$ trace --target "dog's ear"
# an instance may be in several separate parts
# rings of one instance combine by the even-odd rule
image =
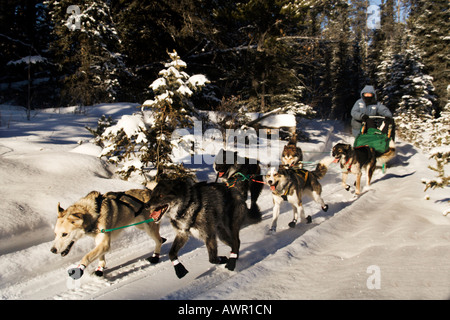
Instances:
[[[84,221],[84,215],[80,213],[74,213],[69,216],[68,219],[73,225],[78,226],[82,226]]]
[[[261,175],[265,175],[269,172],[270,168],[270,164],[260,164],[260,168],[261,172],[260,173]]]
[[[63,215],[64,209],[61,207],[59,201],[58,204],[57,208],[58,212],[58,217],[62,217]]]

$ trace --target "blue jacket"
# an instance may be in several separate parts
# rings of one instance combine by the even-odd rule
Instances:
[[[362,124],[362,119],[363,115],[374,116],[378,115],[379,116],[392,117],[392,114],[388,108],[379,102],[375,104],[370,105],[366,106],[366,105],[362,98],[364,93],[369,92],[373,93],[376,100],[376,93],[374,87],[370,85],[366,85],[361,92],[361,99],[357,100],[354,105],[351,111],[352,120],[351,122],[352,130],[352,134],[356,137],[360,132]]]

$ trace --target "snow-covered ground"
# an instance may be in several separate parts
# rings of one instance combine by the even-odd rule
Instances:
[[[65,258],[50,252],[58,202],[65,208],[94,189],[101,192],[125,190],[142,186],[136,183],[121,180],[112,175],[114,170],[97,157],[100,150],[87,142],[92,138],[84,126],[95,127],[97,119],[103,114],[110,114],[116,119],[137,110],[137,104],[104,104],[67,114],[67,109],[42,111],[34,114],[30,122],[25,120],[25,114],[9,106],[0,106],[0,299],[450,299],[450,217],[442,214],[449,209],[449,189],[428,191],[429,199],[425,199],[421,179],[430,175],[428,156],[407,143],[397,142],[397,155],[384,175],[380,169],[375,172],[372,187],[364,187],[362,195],[356,199],[353,193],[343,190],[340,184],[340,168],[333,163],[322,182],[324,200],[329,206],[328,212],[321,211],[320,206],[308,199],[304,203],[306,213],[313,216],[313,223],[291,229],[286,225],[293,219],[289,204],[283,204],[276,235],[266,235],[271,220],[272,200],[269,188],[265,188],[258,202],[263,213],[263,222],[241,230],[241,250],[236,270],[232,273],[223,267],[209,264],[205,247],[201,241],[192,238],[180,252],[180,260],[190,272],[182,280],[177,278],[167,255],[175,235],[167,220],[162,221],[161,234],[169,240],[163,245],[161,263],[151,266],[145,259],[153,250],[153,241],[144,233],[133,228],[126,229],[121,238],[112,243],[112,251],[106,256],[108,269],[103,280],[90,275],[96,265],[91,265],[81,280],[75,281],[68,277],[67,268],[79,263],[81,257],[95,245],[90,238],[80,240]],[[305,121],[299,124],[310,136],[311,142],[301,144],[306,160],[314,162],[329,154],[333,144],[344,141],[352,143],[353,139],[340,123],[325,121]],[[200,179],[215,180],[212,166],[194,164]],[[221,244],[219,254],[228,255],[229,248]]]

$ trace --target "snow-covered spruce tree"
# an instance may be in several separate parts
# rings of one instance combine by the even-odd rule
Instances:
[[[402,96],[397,109],[395,119],[397,126],[398,136],[407,141],[412,142],[417,146],[428,151],[433,145],[434,141],[430,141],[428,136],[430,132],[434,132],[433,125],[434,127],[435,112],[434,103],[436,99],[434,93],[433,78],[426,73],[424,64],[422,62],[420,51],[416,46],[413,45],[404,52],[402,61],[403,77],[403,83],[400,88]]]
[[[430,159],[434,159],[436,162],[436,167],[428,166],[431,170],[437,173],[437,177],[423,179],[422,181],[425,185],[425,191],[429,188],[435,189],[436,188],[444,188],[449,186],[450,182],[450,176],[445,171],[447,165],[447,171],[450,163],[450,102],[448,102],[442,111],[440,117],[432,120],[430,124],[432,128],[431,135],[429,138],[434,146],[429,152],[430,154]],[[448,90],[450,90],[450,86],[449,84]]]
[[[165,64],[165,68],[159,72],[160,78],[156,79],[150,86],[155,95],[152,99],[145,101],[140,112],[122,117],[117,124],[106,129],[101,138],[104,148],[102,153],[109,161],[118,165],[117,173],[126,179],[133,177],[145,184],[148,178],[148,170],[153,171],[150,175],[155,175],[157,180],[163,177],[171,177],[189,174],[181,164],[174,164],[171,157],[174,144],[180,142],[172,140],[172,134],[175,129],[192,127],[194,119],[197,113],[189,99],[194,92],[202,88],[208,81],[205,76],[199,74],[191,76],[181,70],[187,67],[175,51],[169,54],[171,61]]]
[[[400,53],[393,53],[393,47],[386,44],[381,57],[381,62],[377,67],[376,78],[381,94],[380,99],[382,103],[388,107],[391,111],[395,111],[397,109],[403,94],[402,91],[403,80],[405,76],[404,63],[404,56]]]
[[[304,98],[304,91],[307,89],[303,86],[300,85],[293,88],[287,90],[287,93],[281,94],[274,98],[275,104],[279,106],[285,112],[297,116],[306,118],[316,116],[316,111],[311,106],[301,102]]]
[[[450,149],[447,145],[447,148],[435,148],[431,153],[430,159],[434,159],[436,162],[436,167],[430,166],[428,167],[439,175],[432,179],[423,179],[422,181],[425,185],[425,192],[429,188],[435,189],[436,188],[444,188],[450,186],[450,176],[445,174],[445,166],[450,163]]]
[[[132,74],[125,64],[122,52],[122,45],[110,12],[110,0],[88,0],[81,3],[75,3],[70,0],[48,0],[44,2],[48,6],[52,24],[54,41],[52,41],[50,49],[53,55],[53,59],[60,69],[62,81],[61,86],[61,99],[63,104],[91,105],[100,102],[114,102],[124,94],[121,89],[122,83]]]
[[[450,63],[450,48],[449,44],[450,40],[449,32],[450,28],[450,7],[448,1],[443,1],[415,0],[411,2],[411,9],[407,22],[412,35],[414,35],[414,42],[422,51],[423,63],[426,65],[429,75],[433,77],[433,81],[437,98],[436,104],[439,112],[445,107],[449,98],[448,95],[447,87],[450,82],[450,74],[447,67]]]

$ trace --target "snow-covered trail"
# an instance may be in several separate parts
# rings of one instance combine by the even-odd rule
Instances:
[[[328,212],[323,212],[318,204],[308,199],[304,203],[306,213],[313,216],[313,223],[292,229],[287,226],[293,217],[288,203],[283,204],[276,235],[266,235],[272,216],[272,199],[269,189],[265,188],[258,201],[264,218],[260,224],[249,226],[241,230],[241,248],[236,270],[232,273],[223,267],[209,264],[205,245],[192,237],[180,253],[180,259],[190,272],[182,280],[177,278],[167,255],[174,237],[172,229],[166,220],[162,222],[161,234],[168,239],[162,248],[161,263],[152,266],[145,260],[151,253],[154,247],[153,241],[142,232],[132,228],[125,230],[121,238],[113,242],[112,251],[106,256],[108,268],[103,280],[90,275],[96,266],[90,266],[79,282],[69,279],[66,270],[93,247],[92,239],[80,240],[65,259],[49,252],[52,240],[50,220],[56,219],[56,204],[59,200],[65,206],[94,188],[102,192],[137,187],[132,183],[112,178],[108,170],[94,157],[72,152],[84,126],[68,121],[64,129],[67,141],[59,143],[59,132],[52,127],[50,134],[42,123],[42,132],[34,136],[10,137],[0,140],[1,153],[0,176],[11,185],[0,189],[6,200],[0,204],[3,224],[0,228],[1,245],[0,250],[0,299],[282,299],[449,299],[450,292],[450,219],[441,214],[448,205],[448,189],[430,192],[431,200],[425,200],[421,178],[429,176],[427,157],[408,144],[397,142],[397,156],[385,174],[377,168],[371,187],[364,187],[362,196],[355,198],[352,192],[344,191],[340,184],[341,174],[338,165],[332,165],[322,181],[324,201],[330,206]],[[302,144],[307,160],[315,161],[328,154],[334,144],[341,141],[351,142],[352,138],[338,124],[312,123],[304,124],[313,141]],[[202,168],[201,176],[214,180],[213,168]],[[220,243],[219,254],[228,256],[229,248]],[[58,141],[45,140],[50,136]]]
[[[221,266],[214,266],[209,264],[204,244],[200,241],[192,238],[182,250],[180,257],[190,272],[183,280],[177,279],[167,255],[173,239],[173,231],[166,221],[162,222],[161,234],[169,239],[163,246],[162,261],[156,265],[151,265],[145,260],[153,249],[153,243],[144,233],[131,228],[126,230],[120,239],[114,242],[111,252],[107,256],[108,269],[104,280],[88,275],[96,267],[91,265],[80,281],[74,281],[67,276],[67,269],[78,262],[83,254],[92,248],[92,239],[82,239],[74,247],[68,257],[62,258],[49,253],[52,241],[51,234],[35,240],[36,232],[27,222],[23,222],[24,228],[5,242],[0,260],[0,264],[8,271],[3,272],[0,290],[2,299],[190,299],[202,293],[208,288],[214,288],[228,278],[275,253],[281,248],[292,242],[311,226],[300,226],[296,229],[287,228],[290,217],[280,217],[280,230],[276,236],[266,236],[271,217],[272,201],[270,191],[265,189],[259,200],[265,221],[257,225],[248,227],[242,230],[242,248],[236,272],[230,272]],[[79,171],[86,167],[86,176],[93,171],[97,175],[106,169],[99,168],[95,159],[74,153],[68,157],[65,150],[52,151],[45,155],[25,152],[36,142],[27,141],[24,153],[18,156],[12,152],[7,159],[13,164],[11,170],[30,171],[33,178],[42,179],[37,185],[47,185],[51,181],[51,190],[44,192],[46,198],[40,201],[54,204],[53,195],[54,189],[63,188],[67,182],[76,184],[66,191],[68,199],[72,189],[89,189],[88,185],[96,184],[105,189],[107,184],[112,189],[118,189],[129,183],[110,180],[106,171],[96,180],[89,179],[84,183]],[[37,190],[27,188],[27,177],[20,177],[15,180],[11,190],[17,190],[8,194],[13,199],[17,191],[30,193],[25,195],[32,198]],[[39,170],[46,170],[44,163],[49,164],[48,173],[54,174],[60,167],[66,177],[59,183]],[[325,142],[317,142],[312,143],[313,156],[325,148]],[[230,249],[222,245],[218,248],[220,254],[227,255]],[[317,207],[307,202],[305,210],[318,211]],[[48,229],[45,221],[39,221],[38,226]],[[10,144],[12,150],[17,147],[18,141]],[[22,235],[28,231],[31,235],[22,240]],[[53,205],[47,204],[48,210],[54,211]],[[330,132],[332,127],[327,127],[322,133]],[[209,168],[210,178],[213,179],[212,168]],[[22,159],[23,165],[18,161],[18,157]],[[71,203],[63,198],[62,202]],[[30,211],[39,210],[33,207]],[[32,205],[37,201],[31,200]],[[281,222],[285,225],[284,231]]]
[[[450,221],[442,215],[448,196],[443,192],[433,201],[423,199],[423,186],[420,182],[420,177],[426,175],[425,157],[409,145],[401,142],[398,145],[398,155],[392,167],[383,175],[381,170],[377,170],[372,186],[364,188],[363,194],[357,199],[349,199],[345,193],[338,192],[328,196],[332,216],[317,225],[309,227],[304,233],[269,257],[222,283],[220,287],[202,294],[197,298],[244,299],[445,299],[450,299]],[[325,193],[331,189],[326,184]],[[331,180],[336,176],[331,172]]]

